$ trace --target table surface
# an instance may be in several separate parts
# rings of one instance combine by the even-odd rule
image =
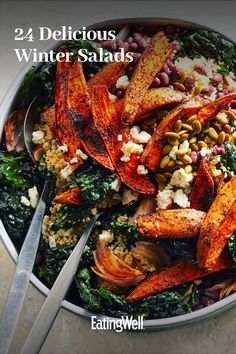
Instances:
[[[157,17],[180,18],[203,24],[223,32],[236,39],[235,24],[236,3],[232,1],[143,1],[129,1],[120,1],[109,2],[95,1],[80,2],[72,1],[0,1],[0,99],[2,99],[7,89],[23,65],[16,60],[13,48],[28,47],[31,43],[25,44],[14,42],[14,28],[19,27],[25,28],[29,27],[46,26],[53,28],[63,25],[82,26],[105,20],[129,17]],[[161,332],[143,333],[118,333],[107,331],[91,331],[90,322],[62,309],[59,313],[41,351],[44,354],[81,353],[85,354],[128,353],[140,353],[177,354],[181,353],[210,354],[235,353],[236,339],[235,335],[236,317],[236,307],[227,312],[215,318],[186,327]],[[10,353],[18,354],[26,336],[44,300],[44,296],[31,285],[30,285]],[[0,239],[0,317],[15,267]],[[42,43],[35,42],[34,47],[42,48]]]

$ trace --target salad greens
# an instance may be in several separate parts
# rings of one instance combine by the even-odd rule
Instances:
[[[191,34],[186,36],[179,36],[178,39],[181,44],[181,51],[178,55],[187,55],[190,57],[196,57],[203,56],[207,58],[214,58],[217,62],[221,62],[223,63],[222,67],[220,71],[226,74],[231,71],[236,71],[236,48],[234,44],[224,38],[216,32],[203,29],[201,29]]]
[[[236,147],[231,142],[227,142],[224,144],[225,148],[225,153],[222,155],[221,160],[221,161],[226,168],[227,170],[227,172],[235,172],[236,170]]]

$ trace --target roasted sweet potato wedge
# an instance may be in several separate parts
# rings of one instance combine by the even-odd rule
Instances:
[[[72,64],[72,58],[71,61],[62,61],[57,63],[56,84],[55,106],[56,112],[56,116],[57,134],[59,141],[63,144],[65,143],[68,147],[68,153],[66,157],[67,161],[70,161],[73,157],[77,157],[78,162],[75,167],[77,167],[82,164],[83,164],[83,160],[77,155],[75,153],[77,149],[81,148],[80,140],[75,130],[74,125],[70,116],[67,102],[68,88],[68,82],[69,74]]]
[[[207,211],[209,208],[212,202],[214,195],[214,180],[210,172],[207,167],[206,162],[202,161],[199,168],[198,173],[193,186],[189,199],[191,208],[198,210]]]
[[[211,249],[213,242],[215,242],[215,236],[219,227],[232,206],[236,199],[236,176],[233,176],[220,190],[213,202],[207,214],[202,223],[201,227],[198,241],[197,246],[197,255],[198,263],[200,267],[207,267],[209,250]]]
[[[168,87],[164,87],[162,88],[155,88],[147,90],[147,91],[135,117],[134,118],[134,122],[141,120],[143,115],[150,111],[152,111],[163,106],[173,104],[177,104],[182,102],[186,99],[186,95],[181,92]],[[125,102],[124,98],[114,102],[114,106],[118,116],[121,118],[124,107],[124,102]]]
[[[156,203],[155,196],[153,195],[146,195],[141,198],[137,208],[135,211],[135,212],[129,219],[129,223],[135,225],[137,221],[138,216],[143,215],[154,212],[156,208]]]
[[[228,240],[236,229],[236,200],[231,207],[229,211],[221,223],[219,227],[214,235],[212,235],[212,240],[210,248],[208,252],[207,260],[206,263],[206,267],[211,269],[218,260]]]
[[[177,120],[182,119],[184,116],[196,114],[205,102],[203,98],[199,96],[195,96],[195,97],[184,103],[180,105],[165,116],[155,129],[153,134],[151,138],[146,146],[144,151],[141,157],[141,162],[150,168],[151,171],[154,171],[157,167],[162,155],[162,151],[165,141],[164,133],[168,131],[172,131]]]
[[[81,195],[80,188],[81,187],[76,187],[62,193],[58,195],[54,198],[54,202],[60,204],[73,204],[78,205],[83,203],[83,199]]]
[[[121,161],[123,154],[121,150],[124,144],[128,143],[129,139],[127,134],[123,127],[121,122],[115,111],[112,103],[109,98],[108,91],[106,86],[97,86],[93,88],[92,103],[92,111],[95,124],[102,136],[108,152],[113,163],[121,179],[127,186],[136,191],[145,194],[154,194],[156,189],[155,187],[147,175],[139,175],[137,172],[137,168],[139,164],[139,161],[137,153],[131,153],[129,161]],[[117,138],[121,134],[122,139]]]
[[[50,107],[45,111],[42,114],[43,119],[47,124],[54,135],[56,135],[56,118],[55,105],[54,105]]]
[[[128,302],[133,302],[138,301],[145,297],[159,293],[165,290],[190,281],[196,280],[203,277],[208,275],[211,273],[225,269],[230,266],[230,259],[224,258],[222,257],[215,265],[210,272],[199,268],[196,264],[183,260],[178,261],[176,264],[162,271],[153,274],[138,285],[130,295],[126,298]]]
[[[201,123],[202,124],[203,124],[214,118],[217,114],[219,112],[224,109],[229,105],[232,100],[236,98],[236,94],[235,92],[226,95],[219,98],[214,101],[208,103],[204,105],[203,106],[199,111],[198,114],[198,118]]]
[[[87,154],[99,163],[111,170],[115,170],[112,164],[104,143],[101,136],[96,127],[93,120],[91,111],[90,100],[83,71],[82,65],[80,61],[75,61],[70,70],[68,84],[68,94],[67,101],[69,109],[73,123],[82,145]]]
[[[147,90],[148,89],[157,73],[161,70],[172,50],[172,48],[163,32],[158,32],[151,40],[144,52],[140,58],[132,76],[129,85],[126,90],[124,100],[124,105],[123,122],[126,126],[132,124],[137,113],[140,105],[143,100]]]
[[[146,237],[165,238],[171,237],[172,238],[186,238],[197,237],[199,233],[202,222],[205,216],[204,212],[193,209],[171,209],[167,210],[160,210],[154,213],[149,214],[140,216],[137,219],[137,226],[139,231],[142,235]]]
[[[94,86],[104,85],[109,89],[111,88],[113,84],[115,84],[119,77],[123,75],[124,75],[126,69],[130,63],[127,61],[125,62],[114,62],[106,64],[103,68],[94,75],[87,83],[88,91],[90,95],[92,94],[92,90]]]

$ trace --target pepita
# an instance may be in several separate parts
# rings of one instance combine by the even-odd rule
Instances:
[[[170,160],[170,157],[169,156],[165,156],[161,161],[160,164],[160,168],[164,169],[168,164]]]
[[[218,133],[216,131],[213,127],[210,127],[208,131],[209,136],[213,139],[217,141],[218,137]]]

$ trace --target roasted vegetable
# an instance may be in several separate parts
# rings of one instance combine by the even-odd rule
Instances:
[[[60,204],[74,204],[78,205],[83,203],[84,201],[81,195],[81,192],[80,187],[76,187],[71,189],[70,189],[58,195],[54,198],[54,202]]]
[[[153,274],[138,285],[134,290],[127,298],[127,302],[133,302],[138,301],[147,296],[155,294],[183,283],[198,279],[208,275],[212,272],[215,272],[229,267],[229,263],[223,259],[218,261],[218,262],[211,271],[206,271],[199,268],[196,264],[182,260],[181,260],[174,265],[158,273],[158,272]]]
[[[219,226],[215,233],[216,234],[211,235],[210,233],[209,237],[213,239],[212,240],[208,253],[207,258],[205,265],[207,268],[211,268],[217,261],[223,251],[224,248],[227,243],[228,240],[236,229],[236,201],[234,201],[227,214]]]
[[[55,105],[52,105],[52,106],[48,108],[42,113],[42,117],[43,119],[49,127],[52,132],[52,133],[56,135],[56,118]]]
[[[194,209],[171,209],[169,210],[160,210],[155,213],[139,216],[137,220],[137,226],[139,231],[143,236],[147,237],[166,238],[164,237],[180,238],[197,237],[199,233],[200,229],[205,213]]]
[[[167,238],[163,239],[160,239],[159,243],[162,248],[170,255],[173,261],[175,261],[181,258],[188,261],[195,262],[196,262],[196,253],[197,239],[195,238],[177,238],[179,239],[174,238],[170,238],[166,239]]]
[[[68,92],[67,101],[70,112],[71,118],[76,129],[77,130],[73,132],[78,136],[81,143],[88,155],[107,168],[113,170],[114,168],[112,164],[109,156],[106,150],[105,145],[102,139],[100,134],[94,124],[90,107],[90,99],[87,88],[85,79],[84,77],[82,65],[80,61],[75,61],[70,70],[68,81]]]
[[[236,93],[231,93],[219,98],[214,101],[207,103],[201,107],[201,108],[198,113],[198,119],[202,125],[209,122],[210,121],[222,110],[227,108],[231,101],[236,98]]]
[[[4,129],[5,133],[6,147],[9,152],[16,150],[18,152],[24,151],[25,147],[23,137],[23,128],[24,120],[26,112],[23,110],[19,110],[21,111],[13,111],[8,117],[5,123]]]
[[[212,246],[213,242],[215,242],[215,236],[217,231],[236,199],[236,177],[232,177],[220,190],[213,202],[205,218],[202,223],[199,236],[197,247],[197,255],[198,263],[200,267],[207,267],[209,259],[209,252]],[[222,247],[219,245],[220,249]]]
[[[181,103],[187,97],[184,93],[177,91],[168,87],[164,87],[160,88],[155,88],[147,90],[143,100],[140,105],[137,113],[134,119],[135,122],[141,120],[143,116],[148,112],[152,111],[163,106]],[[123,112],[125,99],[124,98],[115,102],[114,105],[117,114],[120,118]]]
[[[155,129],[153,134],[151,138],[146,146],[144,151],[141,157],[141,162],[148,166],[151,171],[154,171],[157,167],[162,155],[162,150],[165,144],[165,138],[164,133],[169,131],[173,131],[175,124],[177,120],[181,119],[187,115],[192,115],[197,113],[205,101],[204,99],[198,96],[194,97],[187,102],[182,104],[173,110],[165,116]]]
[[[121,149],[123,145],[128,143],[129,139],[126,132],[122,126],[121,122],[118,117],[109,98],[108,91],[105,86],[96,86],[93,91],[92,102],[92,110],[95,123],[102,136],[108,152],[113,163],[122,181],[132,189],[145,194],[154,194],[155,190],[155,187],[146,175],[139,175],[137,172],[137,168],[139,164],[139,159],[137,153],[132,153],[130,157],[129,161],[121,161],[122,155],[123,155]],[[122,134],[122,141],[119,141],[118,136]]]
[[[130,81],[128,88],[126,89],[124,101],[123,123],[126,125],[132,124],[141,104],[144,99],[147,89],[148,89],[157,73],[161,70],[172,50],[171,46],[168,42],[168,40],[163,32],[158,32],[151,40],[140,58],[133,74]]]
[[[119,77],[120,77],[124,74],[125,70],[130,63],[128,62],[113,62],[107,64],[91,78],[88,80],[87,84],[89,95],[93,94],[92,93],[92,90],[94,86],[104,85],[109,89],[111,88],[113,84],[115,84]]]
[[[214,195],[214,180],[210,172],[207,167],[206,162],[202,161],[199,168],[197,176],[195,181],[190,195],[189,198],[191,208],[198,210],[207,211],[209,208],[212,202]]]
[[[56,115],[57,135],[59,140],[61,144],[66,144],[68,147],[68,152],[66,157],[67,161],[71,161],[72,157],[76,157],[78,161],[74,167],[77,167],[85,162],[75,153],[77,149],[81,148],[81,143],[77,134],[76,133],[72,120],[69,113],[67,101],[68,89],[68,81],[70,69],[72,65],[72,61],[62,61],[57,63],[56,86],[55,107],[56,111]]]
[[[95,274],[96,274],[101,278],[114,285],[120,287],[126,287],[135,286],[144,279],[146,275],[135,269],[131,267],[119,258],[109,249],[99,242],[96,249],[93,253],[95,263],[95,267],[92,266],[91,268]]]
[[[149,196],[143,196],[140,200],[139,204],[135,212],[129,219],[129,223],[135,225],[137,221],[138,216],[143,215],[154,212],[156,208],[156,201],[154,196]]]

